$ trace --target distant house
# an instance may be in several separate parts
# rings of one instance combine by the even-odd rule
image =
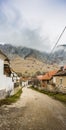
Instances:
[[[64,68],[66,67],[62,68],[57,72],[53,78],[54,80],[55,86],[56,84],[57,91],[61,92],[66,93],[66,68]]]
[[[18,75],[11,67],[11,76],[12,80],[14,83],[14,87],[18,87],[20,84],[20,76],[18,76]]]
[[[30,78],[26,77],[22,77],[22,87],[27,87],[28,85],[28,79]]]
[[[11,75],[10,62],[7,56],[1,51],[0,52],[0,98],[3,98],[7,95],[13,94],[14,86],[13,81],[12,83],[12,78],[9,76]]]
[[[53,70],[53,71],[48,72],[44,75],[37,76],[37,78],[40,82],[40,85],[43,89],[47,90],[51,90],[52,91],[53,90],[52,85],[54,84],[54,80],[53,77],[57,72],[57,70]]]

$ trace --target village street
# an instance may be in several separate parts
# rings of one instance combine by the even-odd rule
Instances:
[[[64,105],[60,102],[53,99],[44,94],[42,94],[33,90],[32,90],[28,88],[23,88],[23,92],[19,100],[15,103],[11,105],[7,106],[1,106],[0,109],[0,130],[66,130],[66,109],[65,105]]]

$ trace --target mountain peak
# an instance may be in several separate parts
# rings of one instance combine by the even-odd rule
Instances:
[[[48,54],[47,53],[43,53],[37,50],[25,47],[21,46],[16,46],[18,47],[8,44],[3,44],[5,45],[0,44],[0,49],[10,58],[15,57],[13,56],[17,55],[23,58],[26,58],[31,56],[37,59],[44,61],[47,57]]]

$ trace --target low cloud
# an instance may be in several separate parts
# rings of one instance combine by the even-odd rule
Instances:
[[[63,29],[66,23],[66,14],[65,16],[66,9],[64,4],[60,4],[60,2],[59,1],[56,9],[56,7],[57,1],[55,5],[53,5],[52,0],[47,0],[47,2],[44,0],[25,0],[26,1],[21,0],[17,1],[19,0],[1,0],[0,3],[0,42],[6,43],[10,43],[16,45],[20,45],[28,47],[37,49],[43,51],[50,51],[50,48],[52,48],[54,44],[54,39],[56,42],[56,38],[59,36]],[[66,32],[64,35],[60,43],[60,45],[62,41],[62,45],[63,44],[66,42]],[[49,5],[48,3],[49,1]]]

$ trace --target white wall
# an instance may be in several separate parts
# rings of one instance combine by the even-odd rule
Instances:
[[[6,76],[4,75],[0,75],[0,90],[7,88],[6,87]]]
[[[0,75],[3,75],[4,73],[4,61],[0,59]]]
[[[14,83],[12,82],[12,78],[10,77],[6,77],[8,76],[4,75],[4,61],[0,59],[0,90],[4,90],[5,88],[6,92],[11,91],[15,90],[14,89]]]
[[[6,80],[6,92],[9,91],[13,90],[14,88],[14,83],[13,83],[11,78],[9,77],[7,77]]]
[[[53,77],[53,83],[56,83],[56,77]]]
[[[23,86],[28,86],[28,81],[22,81],[22,86],[25,87]]]

